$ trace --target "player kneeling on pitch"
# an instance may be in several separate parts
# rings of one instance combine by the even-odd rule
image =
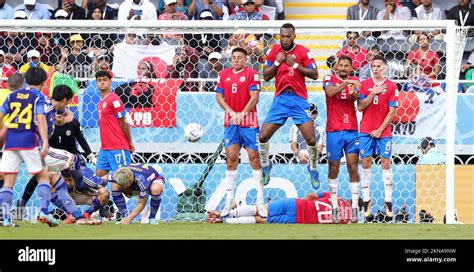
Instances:
[[[95,175],[94,171],[86,166],[80,166],[82,174],[76,180],[66,171],[62,172],[68,186],[70,195],[77,205],[89,205],[89,208],[83,213],[83,217],[87,219],[91,219],[91,214],[107,204],[110,197],[110,193],[106,186],[108,182],[107,176],[99,177]],[[74,218],[70,213],[67,219],[63,222],[67,224],[74,223]]]
[[[161,198],[165,181],[164,177],[160,175],[161,170],[158,165],[138,164],[132,164],[119,168],[113,175],[111,180],[109,176],[109,179],[112,183],[112,194],[113,200],[118,208],[122,219],[121,224],[129,224],[136,216],[142,212],[145,207],[149,194],[151,198],[150,207],[149,224],[159,224],[155,217],[161,203]],[[138,202],[134,210],[129,215],[124,195],[128,197],[135,195],[137,196]]]
[[[331,197],[329,193],[324,193],[317,195],[311,192],[302,199],[296,198],[291,198],[273,201],[267,204],[268,213],[268,217],[266,218],[259,215],[255,206],[235,206],[228,216],[221,217],[221,212],[217,211],[208,211],[208,223],[246,224],[264,223],[273,224],[329,224],[333,223],[332,218],[332,212]],[[349,222],[351,218],[351,204],[352,200],[345,201],[338,196],[338,205],[341,212],[341,218],[340,223],[345,224]],[[358,201],[362,204],[362,200]]]

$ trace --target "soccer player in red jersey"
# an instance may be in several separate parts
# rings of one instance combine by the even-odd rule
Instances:
[[[131,164],[131,153],[133,153],[134,149],[129,125],[126,120],[126,112],[123,103],[119,96],[110,90],[112,76],[107,71],[101,70],[96,73],[96,83],[101,95],[101,100],[98,105],[99,126],[100,130],[101,148],[98,156],[96,168],[96,175],[100,177],[104,176],[110,171],[114,171],[121,166]]]
[[[359,197],[359,188],[360,182],[358,170],[359,151],[358,134],[358,124],[354,102],[357,100],[357,92],[361,85],[357,77],[351,76],[352,68],[352,60],[349,56],[341,55],[337,62],[337,70],[336,74],[328,75],[324,77],[323,86],[326,95],[327,115],[327,138],[328,170],[328,183],[333,211],[332,217],[334,223],[338,223],[340,213],[337,208],[338,178],[341,157],[345,154],[347,166],[350,178],[350,185],[352,196],[352,222],[358,222],[358,208],[357,201]]]
[[[222,214],[228,214],[234,201],[234,194],[237,181],[237,168],[239,161],[239,155],[242,147],[246,149],[248,154],[250,163],[253,170],[252,176],[254,178],[257,191],[257,205],[261,210],[263,214],[266,210],[264,207],[263,186],[263,179],[257,144],[257,137],[259,129],[256,107],[259,100],[260,84],[258,73],[250,67],[246,67],[247,53],[245,49],[241,48],[236,48],[232,50],[232,67],[222,70],[219,74],[219,81],[216,87],[216,99],[218,103],[225,111],[225,117],[224,121],[225,133],[224,145],[227,158],[226,183],[226,204]]]
[[[385,204],[388,221],[393,218],[392,199],[393,175],[391,169],[391,155],[392,145],[391,122],[396,113],[396,109],[398,105],[398,85],[385,77],[385,72],[387,68],[387,60],[382,56],[376,55],[371,65],[373,77],[363,81],[358,99],[358,110],[363,112],[363,116],[360,125],[359,144],[362,163],[362,172],[361,176],[363,197],[366,221],[372,220],[373,216],[368,208],[370,200],[370,184],[372,177],[371,169],[372,161],[372,155],[377,154],[381,156],[382,176],[385,192]]]
[[[218,211],[207,211],[208,223],[248,224],[262,223],[275,224],[330,224],[334,222],[332,219],[332,207],[330,194],[326,192],[317,194],[311,193],[307,195],[302,199],[294,198],[283,199],[270,202],[267,206],[269,216],[265,217],[260,216],[259,212],[255,206],[237,206],[226,216],[222,216],[222,213]],[[341,210],[341,217],[338,223],[346,224],[350,221],[351,215],[351,200],[345,201],[339,197],[337,198],[340,212]]]
[[[294,43],[295,37],[295,29],[292,24],[286,23],[280,28],[280,45],[275,45],[267,52],[266,63],[263,73],[265,81],[268,81],[275,77],[276,85],[276,91],[274,100],[261,129],[259,135],[259,149],[265,185],[270,181],[270,172],[272,165],[269,159],[270,139],[275,132],[291,117],[301,132],[308,146],[308,151],[310,158],[310,162],[308,168],[311,178],[311,184],[315,189],[319,189],[319,174],[317,170],[317,147],[314,129],[314,124],[309,112],[309,104],[307,100],[307,91],[305,83],[305,76],[315,80],[318,78],[318,70],[315,62],[308,48]]]

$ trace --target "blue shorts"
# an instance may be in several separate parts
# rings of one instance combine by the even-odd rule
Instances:
[[[363,134],[362,132],[359,136],[360,152],[361,158],[372,156],[373,154],[377,154],[384,158],[389,159],[391,158],[392,142],[392,137],[376,138],[371,137],[369,134]]]
[[[267,222],[269,224],[296,224],[296,198],[290,198],[288,199],[279,200],[268,203],[268,210],[269,208]]]
[[[338,161],[343,157],[343,153],[348,154],[354,153],[358,155],[359,151],[358,132],[354,130],[344,130],[342,131],[327,132],[327,144],[326,142],[327,154],[328,160],[334,161]]]
[[[226,147],[230,146],[234,144],[238,144],[242,147],[248,147],[253,150],[258,151],[257,140],[258,135],[259,131],[259,128],[249,128],[247,127],[243,128],[236,125],[232,125],[225,128],[225,135],[224,146]]]
[[[96,169],[101,170],[115,171],[116,170],[120,167],[122,166],[131,164],[131,155],[129,151],[127,150],[100,150],[99,153],[96,166]]]
[[[294,124],[298,125],[303,124],[311,120],[311,116],[309,112],[309,103],[304,98],[300,97],[294,93],[284,92],[274,98],[270,109],[264,122],[265,123],[284,125],[287,119],[291,117],[293,120]]]

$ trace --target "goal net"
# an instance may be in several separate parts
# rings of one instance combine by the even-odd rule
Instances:
[[[132,157],[135,163],[159,164],[166,181],[160,209],[156,218],[166,221],[179,220],[204,220],[206,210],[222,209],[225,202],[224,180],[226,167],[226,158],[221,145],[224,140],[223,111],[216,102],[214,90],[219,70],[231,66],[231,49],[243,46],[249,53],[247,64],[262,74],[267,50],[279,42],[279,30],[282,23],[273,21],[255,22],[159,21],[155,22],[75,21],[55,22],[7,21],[0,28],[5,63],[20,71],[30,64],[29,52],[38,51],[42,65],[48,69],[49,78],[43,92],[48,96],[55,85],[64,84],[71,86],[76,94],[69,107],[75,114],[94,153],[100,149],[97,107],[100,97],[94,77],[95,70],[103,69],[110,70],[114,75],[112,87],[125,104],[136,150]],[[375,54],[382,54],[388,61],[388,77],[399,85],[400,101],[396,116],[391,124],[393,133],[392,165],[393,177],[393,203],[396,222],[443,222],[443,218],[448,212],[448,223],[454,220],[454,182],[455,130],[461,131],[466,128],[455,127],[455,117],[462,109],[456,108],[458,77],[466,34],[448,21],[429,21],[397,22],[397,26],[390,22],[328,21],[321,22],[295,21],[297,43],[310,49],[319,69],[319,80],[306,80],[310,103],[315,103],[320,113],[314,122],[325,129],[327,113],[322,78],[331,73],[327,60],[330,56],[353,55],[355,74],[362,79],[370,78],[370,62]],[[266,201],[294,197],[303,197],[312,191],[306,165],[298,163],[290,148],[290,129],[293,121],[289,120],[271,139],[271,159],[274,165],[270,181],[264,192]],[[238,168],[237,199],[241,204],[255,204],[256,193],[246,152],[242,151]],[[371,189],[374,214],[384,215],[384,188],[379,157],[373,157]],[[419,165],[421,152],[420,145],[424,137],[432,137],[428,145],[434,144],[440,153],[446,156],[446,164]],[[274,97],[275,81],[262,82],[260,100],[257,107],[260,124],[264,120]],[[205,133],[198,142],[190,143],[184,139],[184,127],[191,123],[199,123]],[[344,162],[339,175],[339,194],[345,199],[350,199],[349,176]],[[327,160],[325,147],[318,166],[322,183],[320,191],[327,191]],[[29,176],[23,168],[14,189],[14,199],[20,199]],[[27,207],[39,207],[39,201],[34,194]],[[133,197],[129,201],[129,209],[133,208],[135,201]],[[2,87],[6,87],[6,76],[3,72]]]

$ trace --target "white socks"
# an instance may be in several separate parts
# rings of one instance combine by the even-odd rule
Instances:
[[[328,178],[328,183],[330,195],[331,203],[333,208],[336,208],[338,205],[337,197],[338,187],[338,180],[337,178],[335,179]]]
[[[310,170],[315,170],[317,167],[318,162],[317,159],[317,145],[312,146],[308,145],[308,149],[307,149],[309,154],[310,160]]]
[[[260,143],[259,141],[259,151],[262,167],[265,167],[269,165],[269,157],[270,143],[268,142],[264,143]]]
[[[252,173],[253,178],[255,183],[257,195],[257,199],[256,202],[257,204],[264,203],[264,198],[263,194],[264,188],[262,183],[261,182],[263,175],[261,168],[260,170],[253,170]]]
[[[232,202],[234,199],[236,183],[237,183],[237,170],[232,170],[234,171],[226,171],[225,187],[226,193],[226,207],[230,206]]]
[[[384,183],[385,195],[385,202],[392,202],[393,183],[393,175],[391,170],[382,170],[382,178]]]
[[[368,202],[370,199],[370,183],[372,178],[371,169],[366,169],[362,168],[361,176],[362,188],[362,192],[363,200],[364,202]]]
[[[359,195],[359,190],[360,182],[350,182],[350,187],[352,199],[352,208],[356,208],[358,207]]]
[[[237,218],[238,217],[242,217],[255,216],[257,212],[256,206],[253,206],[245,205],[243,206],[239,206],[235,209],[234,209],[229,213],[231,217]]]

